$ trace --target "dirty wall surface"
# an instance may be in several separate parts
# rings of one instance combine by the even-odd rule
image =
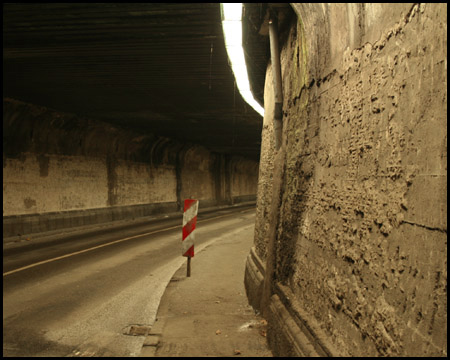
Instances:
[[[285,40],[281,56],[284,100],[283,143],[278,155],[273,149],[270,118],[264,120],[255,238],[255,251],[267,266],[267,276],[272,276],[272,294],[278,283],[287,287],[295,297],[295,302],[330,341],[336,355],[365,356],[447,356],[447,64],[446,5],[442,4],[342,4],[292,4],[298,16]],[[268,340],[279,354],[284,354],[276,334],[284,331],[273,322]],[[265,104],[274,102],[270,69],[267,74]],[[283,162],[279,167],[273,165],[274,159]],[[279,200],[279,207],[272,204]]]
[[[115,208],[120,218],[128,214],[133,217],[143,215],[142,206],[157,212],[180,209],[183,199],[190,197],[199,199],[203,207],[255,199],[258,170],[257,162],[240,157],[214,153],[199,145],[178,142],[167,138],[138,134],[126,129],[119,129],[108,124],[55,111],[38,105],[28,104],[12,99],[3,99],[3,216],[10,222],[20,222],[21,216],[51,213],[62,213],[95,209],[101,211]],[[19,226],[14,232],[18,236],[25,231]],[[42,223],[37,228],[45,228]]]

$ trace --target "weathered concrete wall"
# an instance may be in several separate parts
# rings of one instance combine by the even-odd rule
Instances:
[[[255,195],[255,188],[258,181],[258,163],[242,158],[231,163],[231,177],[232,181],[231,186],[231,192],[233,200],[238,202],[241,200],[247,200]]]
[[[88,224],[150,215],[164,211],[176,211],[181,209],[183,199],[190,197],[199,199],[203,208],[218,205],[256,199],[257,172],[258,163],[239,157],[212,153],[204,147],[192,144],[185,144],[168,139],[134,133],[129,130],[116,128],[104,123],[9,99],[4,99],[3,128],[3,209],[4,237],[13,236]]]
[[[249,256],[246,275],[248,294],[257,294],[259,272],[265,276],[262,302],[250,299],[255,306],[260,306],[269,320],[268,340],[277,355],[419,356],[447,356],[447,19],[447,6],[443,4],[291,4],[298,16],[284,45],[281,55],[284,99],[283,138],[281,149],[276,153],[264,131],[258,192],[257,225],[270,221],[270,227],[255,231],[255,248]],[[272,89],[271,72],[267,73],[265,102],[270,102]],[[268,135],[272,125],[269,113],[263,124]]]
[[[211,170],[213,166],[214,156],[208,151],[206,149],[199,146],[188,149],[185,154],[185,158],[181,173],[182,185],[182,198],[192,198],[200,200],[202,204],[206,201],[213,199],[215,194],[214,189],[214,176]]]
[[[12,159],[6,158],[3,170],[3,216],[29,214],[95,208],[105,206],[108,198],[107,174],[105,162],[94,158],[89,159],[79,156],[45,155],[39,155],[28,153],[23,153],[20,159]]]
[[[116,182],[115,187],[117,200],[116,205],[130,205],[154,203],[177,202],[176,191],[176,182],[175,169],[173,165],[162,165],[155,167],[145,163],[132,162],[120,160],[116,166],[115,170],[116,176]]]
[[[82,209],[102,208],[108,205],[108,198],[114,197],[114,206],[132,205],[165,202],[176,202],[176,182],[174,166],[160,166],[155,168],[145,163],[128,162],[124,160],[118,160],[112,171],[106,159],[77,156],[49,155],[38,155],[30,153],[23,153],[20,159],[7,159],[4,167],[3,186],[3,216],[41,213]]]

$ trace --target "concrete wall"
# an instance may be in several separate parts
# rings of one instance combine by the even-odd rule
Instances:
[[[156,167],[149,164],[120,160],[116,166],[115,172],[116,178],[115,190],[117,199],[116,206],[156,203],[177,202],[176,191],[177,184],[174,166],[162,164]]]
[[[23,153],[21,159],[5,159],[3,171],[3,216],[29,214],[95,208],[105,206],[108,198],[107,168],[105,162],[94,158],[84,158],[80,156],[44,155],[38,155],[30,153]]]
[[[268,340],[276,355],[413,356],[447,356],[447,14],[446,4],[403,4],[291,4],[298,16],[285,39],[281,56],[284,100],[283,137],[281,150],[274,152],[272,136],[272,111],[266,110],[258,189],[255,246],[248,256],[245,281],[250,302],[262,311],[269,320]],[[265,104],[273,103],[273,88],[270,66],[266,80]]]
[[[240,159],[231,163],[231,194],[234,201],[238,201],[240,199],[246,199],[255,196],[255,191],[256,185],[258,181],[258,163],[249,160],[244,158],[240,158]]]
[[[10,99],[4,99],[3,130],[3,236],[8,237],[84,225],[151,215],[156,213],[180,211],[185,198],[191,197],[199,199],[201,208],[250,200],[255,200],[258,163],[239,157],[213,153],[204,147],[149,135],[137,134],[130,130],[116,128],[110,125]]]

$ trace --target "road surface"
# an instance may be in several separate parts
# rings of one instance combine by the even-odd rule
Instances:
[[[82,235],[51,243],[8,248],[4,245],[3,272],[3,356],[140,356],[144,336],[131,336],[126,334],[131,325],[151,326],[154,322],[160,300],[172,275],[186,260],[181,254],[181,230],[182,214],[179,218],[108,232],[103,231],[91,236]],[[223,235],[254,223],[255,217],[254,207],[220,210],[215,214],[199,215],[195,243],[196,253],[206,246],[220,239]],[[195,276],[195,259],[194,255],[192,275]]]

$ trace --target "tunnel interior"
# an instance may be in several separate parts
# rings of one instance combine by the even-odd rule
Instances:
[[[249,303],[268,320],[267,341],[275,356],[447,356],[447,4],[327,4],[323,3],[245,4],[243,27],[245,56],[255,98],[265,109],[264,119],[240,98],[224,47],[219,4],[3,4],[3,209],[4,241],[22,241],[31,234],[181,211],[184,198],[199,199],[200,209],[248,202],[257,205],[253,245],[246,260],[244,279]],[[277,97],[269,43],[269,21],[277,18],[282,100]],[[281,125],[276,145],[275,114]]]
[[[134,4],[116,3],[80,4],[74,3],[50,4],[4,4],[3,9],[3,97],[9,98],[108,123],[125,130],[133,130],[143,134],[162,136],[203,145],[216,152],[237,154],[259,160],[261,117],[242,100],[236,87],[224,45],[219,4]],[[261,104],[267,55],[266,37],[256,33],[249,20],[246,25],[249,48],[246,54],[255,95]],[[252,19],[264,11],[259,4],[248,4],[245,9],[253,14]]]

